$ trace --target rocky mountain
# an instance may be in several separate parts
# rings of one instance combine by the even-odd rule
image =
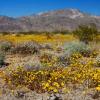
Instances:
[[[15,18],[4,16],[0,16],[0,32],[19,32],[26,31],[24,32],[31,31],[56,31],[69,30],[73,30],[78,27],[78,25],[82,24],[86,24],[87,25],[92,23],[96,24],[96,25],[99,30],[100,26],[100,16],[94,16],[90,14],[84,13],[76,9],[66,9],[62,10],[59,10],[47,12],[35,14],[35,15],[26,16]]]

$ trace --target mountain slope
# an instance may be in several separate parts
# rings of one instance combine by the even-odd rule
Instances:
[[[67,9],[63,10],[59,10],[53,11],[42,13],[41,13],[34,15],[21,17],[17,18],[13,18],[5,16],[0,16],[0,31],[3,32],[9,32],[7,31],[13,32],[30,31],[54,31],[69,30],[73,30],[79,26],[77,25],[84,24],[88,24],[92,23],[96,24],[96,25],[99,30],[100,26],[100,16],[93,16],[89,14],[84,13],[76,9]]]

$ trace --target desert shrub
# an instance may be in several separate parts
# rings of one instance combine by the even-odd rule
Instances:
[[[45,35],[47,39],[48,41],[48,39],[52,39],[53,35],[53,33],[47,32],[45,32]]]
[[[16,33],[15,35],[16,37],[20,37],[22,35],[20,33]]]
[[[82,42],[74,41],[73,42],[65,43],[64,46],[65,52],[61,54],[58,58],[58,62],[62,63],[63,65],[67,66],[73,63],[74,62],[75,62],[80,59],[84,56],[85,57],[90,57],[90,56],[92,52],[91,48],[89,46]]]
[[[97,67],[100,67],[100,56],[99,54],[96,58]]]
[[[52,32],[54,33],[52,34],[59,34],[60,33],[66,35],[64,34],[69,34],[70,33],[69,30],[62,30],[58,31],[60,30],[56,30]]]
[[[30,54],[39,53],[39,50],[41,46],[36,42],[32,41],[25,41],[27,42],[22,42],[15,45],[16,46],[12,48],[12,53],[16,53],[25,54]]]
[[[34,31],[30,31],[28,32],[19,32],[16,34],[21,34],[28,35],[31,34],[29,35],[36,34],[42,34],[43,32]]]
[[[64,47],[66,51],[69,55],[72,55],[74,53],[80,53],[84,56],[89,56],[91,52],[91,49],[88,44],[87,46],[85,43],[76,41],[71,41],[73,42],[66,43],[65,42]]]
[[[58,62],[61,63],[62,66],[62,63],[64,67],[70,66],[69,65],[74,63],[80,60],[82,59],[80,58],[84,57],[79,53],[74,53],[70,55],[69,55],[66,53],[62,54],[62,55],[58,57]]]
[[[4,53],[0,52],[0,67],[2,67],[5,63],[4,64],[5,57]]]
[[[48,49],[52,50],[53,48],[52,44],[48,43],[44,43],[43,45],[42,43],[42,48],[44,49]]]
[[[43,53],[40,57],[40,60],[41,64],[44,68],[49,67],[63,67],[61,61],[59,61],[59,58],[55,53],[51,54],[53,53],[48,53],[47,52]]]
[[[51,54],[45,53],[42,55],[41,55],[40,59],[41,63],[48,63],[52,61],[52,57],[53,57]]]
[[[79,40],[87,44],[90,42],[88,41],[92,41],[97,37],[98,33],[97,29],[95,25],[87,25],[89,26],[85,25],[81,25],[78,27],[79,28],[74,31],[73,30],[73,34],[74,36],[79,38]]]
[[[53,59],[53,55],[48,53],[43,53],[40,57],[40,61],[43,67],[44,66],[52,66]]]
[[[94,49],[91,49],[91,53],[90,56],[91,58],[95,58],[99,55],[99,51]]]
[[[8,32],[2,32],[3,35],[7,35],[11,33]]]
[[[63,66],[66,67],[70,64],[69,60],[70,56],[68,53],[69,52],[67,52],[60,54],[58,57],[58,63],[61,63],[59,64]]]
[[[12,43],[8,41],[0,41],[0,50],[6,52],[10,51],[11,47],[12,47]]]
[[[38,62],[36,63],[32,62],[30,63],[30,62],[24,65],[24,69],[27,71],[32,71],[33,70],[37,71],[41,69],[42,67],[40,63]]]

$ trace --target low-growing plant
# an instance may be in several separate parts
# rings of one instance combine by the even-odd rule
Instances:
[[[32,63],[28,62],[30,63],[25,64],[23,68],[27,71],[31,71],[34,70],[38,71],[38,70],[42,69],[42,67],[40,63],[38,61],[37,63],[31,62]]]
[[[12,52],[15,53],[26,54],[30,54],[39,53],[39,50],[41,46],[36,42],[34,41],[25,41],[27,42],[22,42],[17,44],[12,48]]]
[[[100,56],[99,54],[96,58],[96,62],[98,67],[100,67]]]
[[[53,50],[53,48],[52,44],[48,43],[44,43],[43,45],[42,43],[42,48],[45,49]]]
[[[58,57],[52,54],[48,53],[43,53],[40,57],[40,61],[42,65],[42,66],[46,67],[50,66],[48,67],[57,67],[59,65],[58,62]]]
[[[6,52],[10,51],[11,47],[12,47],[12,43],[8,41],[0,41],[0,50]]]
[[[4,53],[0,52],[0,67],[1,67],[5,64],[4,59],[5,61],[5,57]]]
[[[88,44],[87,46],[85,43],[76,41],[71,41],[73,42],[66,43],[65,42],[64,47],[66,51],[66,53],[67,51],[69,55],[72,55],[74,53],[80,53],[85,56],[89,56],[91,52],[91,49]]]

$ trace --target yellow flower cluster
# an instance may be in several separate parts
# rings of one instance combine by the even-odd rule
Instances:
[[[68,84],[82,84],[87,81],[88,83],[88,88],[96,88],[96,90],[100,90],[100,69],[94,69],[93,64],[93,60],[92,62],[91,60],[84,64],[78,61],[71,64],[67,67],[66,68],[62,67],[47,67],[46,69],[42,69],[38,71],[27,71],[22,67],[18,67],[17,70],[12,70],[8,73],[10,74],[5,74],[5,76],[3,78],[5,82],[8,86],[9,87],[14,89],[16,87],[23,86],[35,91],[40,92],[64,92],[66,90],[67,93],[69,88],[70,89],[68,86]],[[77,56],[76,58],[78,58]]]
[[[5,40],[15,43],[22,42],[30,40],[36,41],[40,43],[49,43],[47,42],[53,43],[51,42],[56,43],[60,41],[60,44],[62,42],[75,40],[75,38],[71,35],[63,35],[61,34],[57,35],[53,35],[51,39],[50,37],[49,40],[45,34],[40,34],[42,35],[38,34],[40,35],[36,34],[38,35],[34,34],[36,35],[32,34],[34,35],[28,35],[20,34],[17,36],[16,34],[12,35],[11,34],[9,35],[2,35],[1,33],[0,38],[0,40]]]
[[[57,57],[52,55],[53,54],[50,54],[46,53],[48,54],[44,53],[40,58],[40,63],[41,61],[42,65],[48,67],[46,66],[50,67],[57,66],[58,60],[58,58]]]

